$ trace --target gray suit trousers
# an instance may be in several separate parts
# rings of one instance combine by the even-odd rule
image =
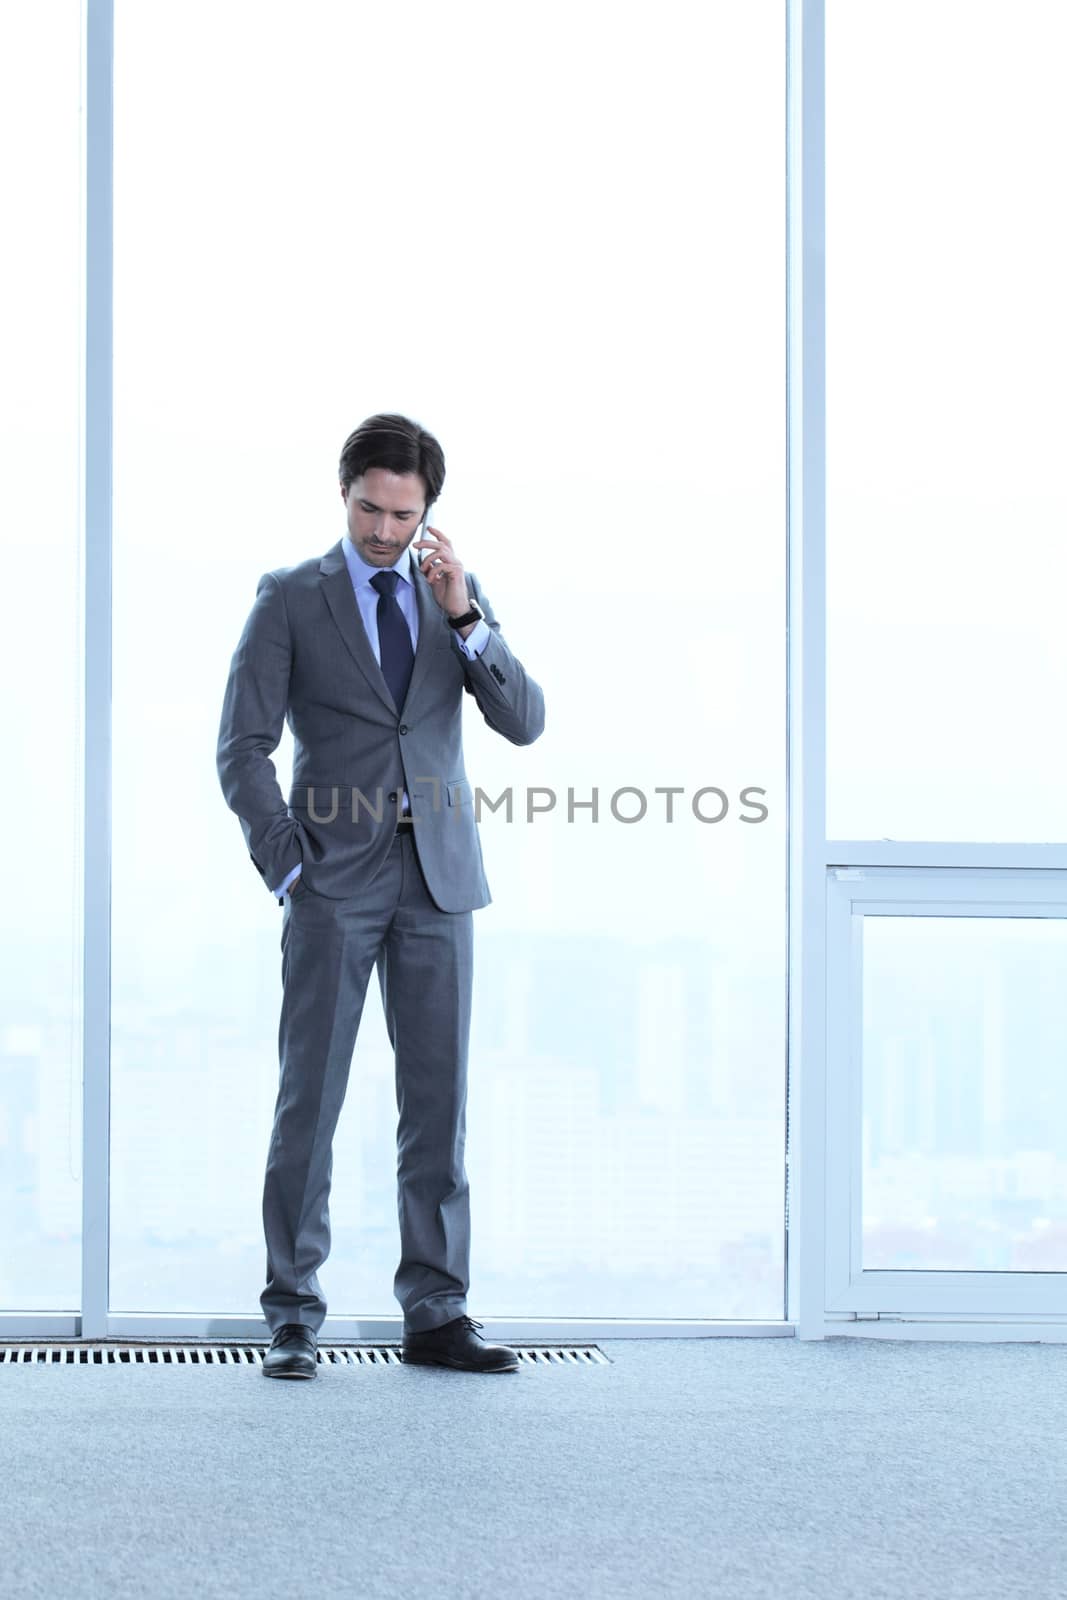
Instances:
[[[431,898],[419,863],[412,828],[399,830],[379,871],[357,895],[340,899],[320,895],[298,879],[285,899],[281,939],[283,995],[279,1029],[280,1078],[262,1198],[268,1274],[260,1302],[271,1334],[285,1322],[303,1323],[318,1332],[328,1308],[316,1273],[330,1250],[329,1198],[333,1137],[343,1102],[371,969],[376,962],[388,1034],[394,1052],[397,1108],[398,1206],[401,1254],[393,1286],[408,1331],[425,1331],[465,1314],[469,1280],[470,1230],[469,1187],[464,1166],[466,1095],[473,964],[473,911],[442,912]]]

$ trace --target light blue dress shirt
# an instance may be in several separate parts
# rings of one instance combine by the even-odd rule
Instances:
[[[378,591],[372,586],[371,579],[380,571],[389,569],[370,565],[361,558],[347,533],[341,539],[342,547],[361,617],[377,662],[381,664],[377,619]],[[400,576],[394,595],[408,624],[414,652],[418,639],[418,614],[414,586],[410,573],[410,563],[414,558],[409,545],[404,549],[392,567]],[[478,620],[466,638],[456,632],[457,643],[472,661],[483,651],[492,631],[484,618]],[[281,896],[302,870],[298,863],[272,893]],[[405,814],[410,812],[409,794],[404,789],[402,809]]]

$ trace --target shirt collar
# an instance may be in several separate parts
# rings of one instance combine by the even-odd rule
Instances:
[[[391,568],[383,568],[366,563],[359,554],[346,531],[342,536],[341,542],[343,552],[353,584],[369,584],[378,571],[395,570],[403,581],[410,583],[411,546],[406,547]]]

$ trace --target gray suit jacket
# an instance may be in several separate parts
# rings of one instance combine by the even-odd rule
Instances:
[[[217,771],[227,804],[239,819],[253,863],[272,889],[300,862],[307,889],[329,897],[351,897],[373,878],[391,846],[404,788],[409,794],[420,862],[433,900],[443,911],[469,911],[491,903],[462,748],[463,691],[472,694],[487,724],[517,746],[533,743],[545,727],[543,693],[505,643],[497,619],[473,572],[466,572],[468,589],[481,605],[492,634],[476,661],[466,657],[415,558],[410,559],[419,620],[413,671],[404,703],[398,712],[368,639],[339,540],[324,556],[264,574],[230,666],[217,745]],[[287,807],[271,759],[286,720],[294,737],[293,781]]]

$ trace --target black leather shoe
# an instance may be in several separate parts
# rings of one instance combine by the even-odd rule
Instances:
[[[270,1348],[263,1358],[262,1367],[264,1375],[271,1377],[298,1378],[314,1378],[317,1374],[317,1337],[314,1330],[302,1324],[288,1323],[278,1328],[273,1335]]]
[[[515,1351],[506,1346],[485,1343],[474,1330],[484,1325],[464,1315],[436,1328],[420,1332],[403,1331],[401,1354],[404,1364],[438,1364],[458,1369],[483,1372],[518,1371],[519,1363]]]

